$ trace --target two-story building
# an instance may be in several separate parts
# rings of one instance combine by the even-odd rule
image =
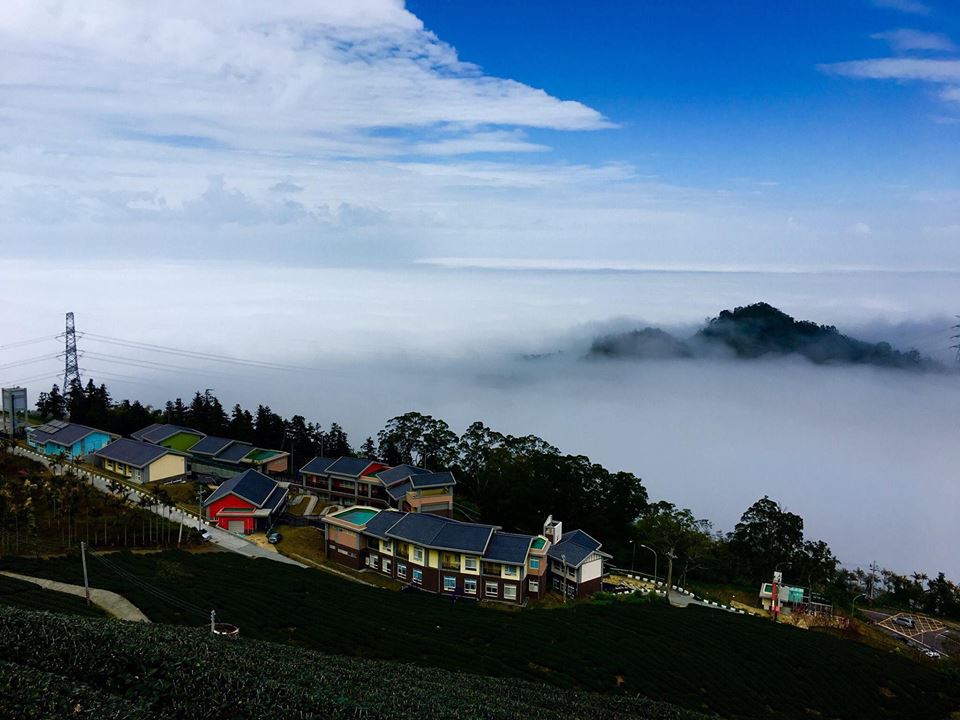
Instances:
[[[354,568],[378,573],[415,587],[438,594],[519,604],[542,597],[550,588],[550,539],[546,536],[503,532],[498,526],[462,522],[431,514],[357,506],[323,517],[326,534],[325,555],[330,560]],[[600,589],[600,585],[582,581],[572,586],[571,596],[583,597]]]
[[[549,516],[544,524],[544,536],[551,542],[547,554],[550,561],[550,572],[552,583],[552,589],[571,597],[586,597],[601,590],[605,561],[612,557],[601,550],[601,543],[582,530],[574,530],[565,534],[562,529],[562,523]]]
[[[456,481],[451,472],[436,472],[406,464],[392,467],[376,461],[362,458],[343,457],[336,459],[316,456],[301,469],[300,474],[304,485],[311,488],[329,502],[345,506],[362,505],[385,509],[392,508],[406,512],[427,513],[449,517],[453,510],[453,491]]]
[[[26,437],[28,445],[38,452],[53,457],[62,455],[72,460],[84,459],[107,445],[120,436],[83,425],[60,420],[52,420],[42,425],[26,428]]]

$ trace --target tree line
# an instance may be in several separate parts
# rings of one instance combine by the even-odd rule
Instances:
[[[889,571],[871,575],[842,568],[826,541],[805,536],[803,519],[765,495],[747,508],[731,532],[716,531],[710,522],[666,500],[651,501],[641,479],[628,471],[610,471],[582,455],[568,455],[539,437],[502,434],[477,420],[459,436],[444,420],[414,411],[389,419],[374,439],[368,436],[358,449],[351,446],[346,431],[335,421],[325,427],[296,414],[287,420],[262,404],[253,413],[236,404],[229,414],[211,390],[197,391],[189,405],[178,398],[156,409],[133,400],[112,401],[106,387],[89,380],[86,386],[74,385],[64,397],[56,386],[39,397],[36,410],[45,419],[57,416],[126,435],[154,422],[169,422],[271,448],[294,449],[299,466],[314,455],[366,457],[390,465],[409,464],[436,470],[449,470],[457,476],[457,513],[470,520],[494,523],[509,530],[538,533],[547,514],[562,520],[567,528],[580,528],[601,540],[618,564],[652,572],[655,557],[642,546],[656,550],[662,578],[668,554],[674,555],[675,582],[693,581],[757,585],[769,581],[778,566],[790,584],[803,585],[843,603],[867,589],[875,596],[885,593],[895,602],[954,616],[960,615],[960,589],[940,574],[933,580],[917,574],[910,580]]]

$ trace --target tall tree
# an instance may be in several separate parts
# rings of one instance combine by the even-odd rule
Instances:
[[[764,496],[745,511],[730,537],[731,549],[741,564],[741,572],[748,572],[752,580],[769,577],[778,564],[788,562],[792,564],[800,560],[803,549],[803,520],[800,516],[785,510],[768,496]]]

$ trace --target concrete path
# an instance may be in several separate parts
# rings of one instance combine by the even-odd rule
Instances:
[[[145,614],[120,594],[111,591],[95,588],[90,588],[90,601],[114,617],[122,620],[134,622],[150,622]],[[20,574],[7,571],[0,571],[0,574],[34,584],[44,589],[82,597],[86,597],[84,587]]]
[[[300,567],[307,566],[277,552],[262,548],[242,537],[203,522],[191,513],[184,512],[177,508],[154,505],[144,508],[175,523],[182,524],[188,528],[203,527],[210,533],[212,542],[226,550],[254,558],[263,558]],[[97,489],[107,494],[111,494],[108,478],[85,468],[80,468],[77,472],[80,477],[88,481]],[[42,463],[54,472],[58,471],[50,459],[17,445],[12,452]],[[141,495],[145,494],[129,488],[121,497],[138,506]]]

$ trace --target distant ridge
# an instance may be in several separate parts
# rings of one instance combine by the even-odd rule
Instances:
[[[770,355],[799,355],[817,364],[865,365],[921,371],[944,370],[944,365],[914,350],[899,351],[886,342],[870,343],[843,334],[835,327],[796,319],[763,301],[751,305],[723,311],[686,340],[677,338],[661,329],[649,327],[595,338],[587,354],[588,358],[612,358],[637,360],[706,357],[733,357],[741,359],[752,359]]]

